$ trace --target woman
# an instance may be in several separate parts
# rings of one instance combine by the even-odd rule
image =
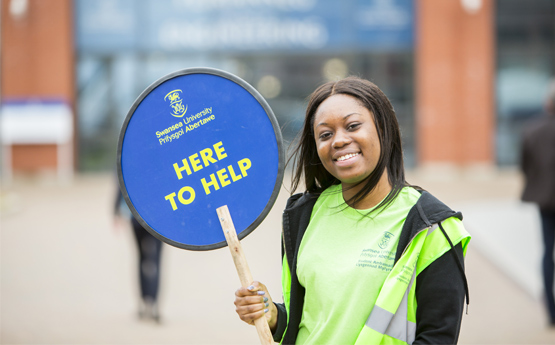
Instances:
[[[296,164],[293,180],[293,192],[304,181],[306,192],[294,195],[289,199],[283,217],[283,263],[282,280],[284,303],[274,303],[264,285],[258,282],[236,291],[236,310],[242,320],[248,323],[265,315],[276,341],[286,344],[412,344],[427,343],[448,344],[457,342],[462,315],[465,293],[468,302],[468,292],[463,265],[464,256],[470,237],[462,225],[460,213],[454,212],[430,194],[405,182],[400,131],[392,105],[380,89],[369,81],[353,77],[324,84],[311,95],[300,140],[293,156]]]

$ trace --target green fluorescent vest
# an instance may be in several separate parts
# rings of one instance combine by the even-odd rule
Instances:
[[[436,259],[451,249],[451,246],[436,224],[419,232],[412,240],[388,276],[384,284],[375,306],[371,312],[355,344],[412,344],[415,338],[416,326],[416,311],[415,284],[417,275]],[[465,254],[470,237],[461,224],[450,219],[444,222],[444,227],[454,246],[461,242]]]
[[[411,239],[385,281],[374,308],[369,312],[369,316],[359,335],[355,344],[412,344],[415,338],[416,326],[416,309],[417,305],[415,296],[416,276],[435,260],[451,249],[451,245],[436,223],[417,232]],[[465,255],[470,237],[462,225],[461,221],[455,218],[448,218],[441,223],[454,247],[461,242]],[[284,255],[283,263],[282,278],[284,301],[289,315],[291,275],[287,259]]]

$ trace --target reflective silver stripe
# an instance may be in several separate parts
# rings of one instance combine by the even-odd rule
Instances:
[[[416,323],[407,320],[408,306],[408,296],[416,277],[416,269],[415,269],[402,299],[395,314],[392,313],[376,305],[374,307],[365,324],[368,327],[380,333],[405,342],[408,344],[412,344],[415,340],[416,328]],[[426,236],[428,236],[438,228],[438,224],[434,224],[428,228]]]
[[[429,229],[427,235],[428,236],[434,231],[437,229],[438,229],[438,224],[436,223],[437,224],[433,224]]]
[[[371,313],[366,322],[366,326],[384,335],[388,326],[393,318],[394,314],[382,308],[377,305],[375,305]]]
[[[412,276],[410,283],[409,283],[402,300],[395,314],[392,313],[376,305],[374,307],[366,322],[366,326],[380,333],[405,342],[410,345],[415,341],[416,323],[407,320],[408,304],[408,295],[416,276],[416,270]]]

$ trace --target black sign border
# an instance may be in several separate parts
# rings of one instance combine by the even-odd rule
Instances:
[[[117,150],[117,171],[119,187],[124,199],[136,220],[148,231],[154,236],[160,240],[166,243],[179,248],[196,251],[205,251],[217,249],[227,246],[226,240],[217,243],[205,245],[193,245],[180,243],[163,236],[149,226],[137,211],[131,201],[124,182],[121,165],[121,155],[123,142],[128,125],[136,109],[148,94],[163,83],[171,79],[182,76],[192,74],[206,74],[218,76],[229,80],[237,84],[250,93],[258,102],[263,108],[270,121],[271,121],[277,142],[279,159],[277,176],[273,191],[264,209],[254,221],[243,231],[237,234],[240,241],[251,233],[260,225],[272,208],[278,196],[283,180],[285,163],[283,145],[283,140],[280,128],[275,115],[266,101],[255,88],[242,79],[232,74],[225,71],[213,68],[203,67],[197,67],[179,70],[169,74],[157,80],[144,90],[134,102],[126,116],[119,135]]]

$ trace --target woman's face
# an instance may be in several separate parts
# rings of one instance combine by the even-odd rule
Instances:
[[[355,97],[342,94],[337,94],[328,98],[317,108],[314,119],[314,129],[315,139],[318,155],[324,167],[329,173],[342,182],[344,187],[349,187],[362,181],[368,177],[375,168],[380,156],[380,144],[378,135],[371,112],[359,103]]]

